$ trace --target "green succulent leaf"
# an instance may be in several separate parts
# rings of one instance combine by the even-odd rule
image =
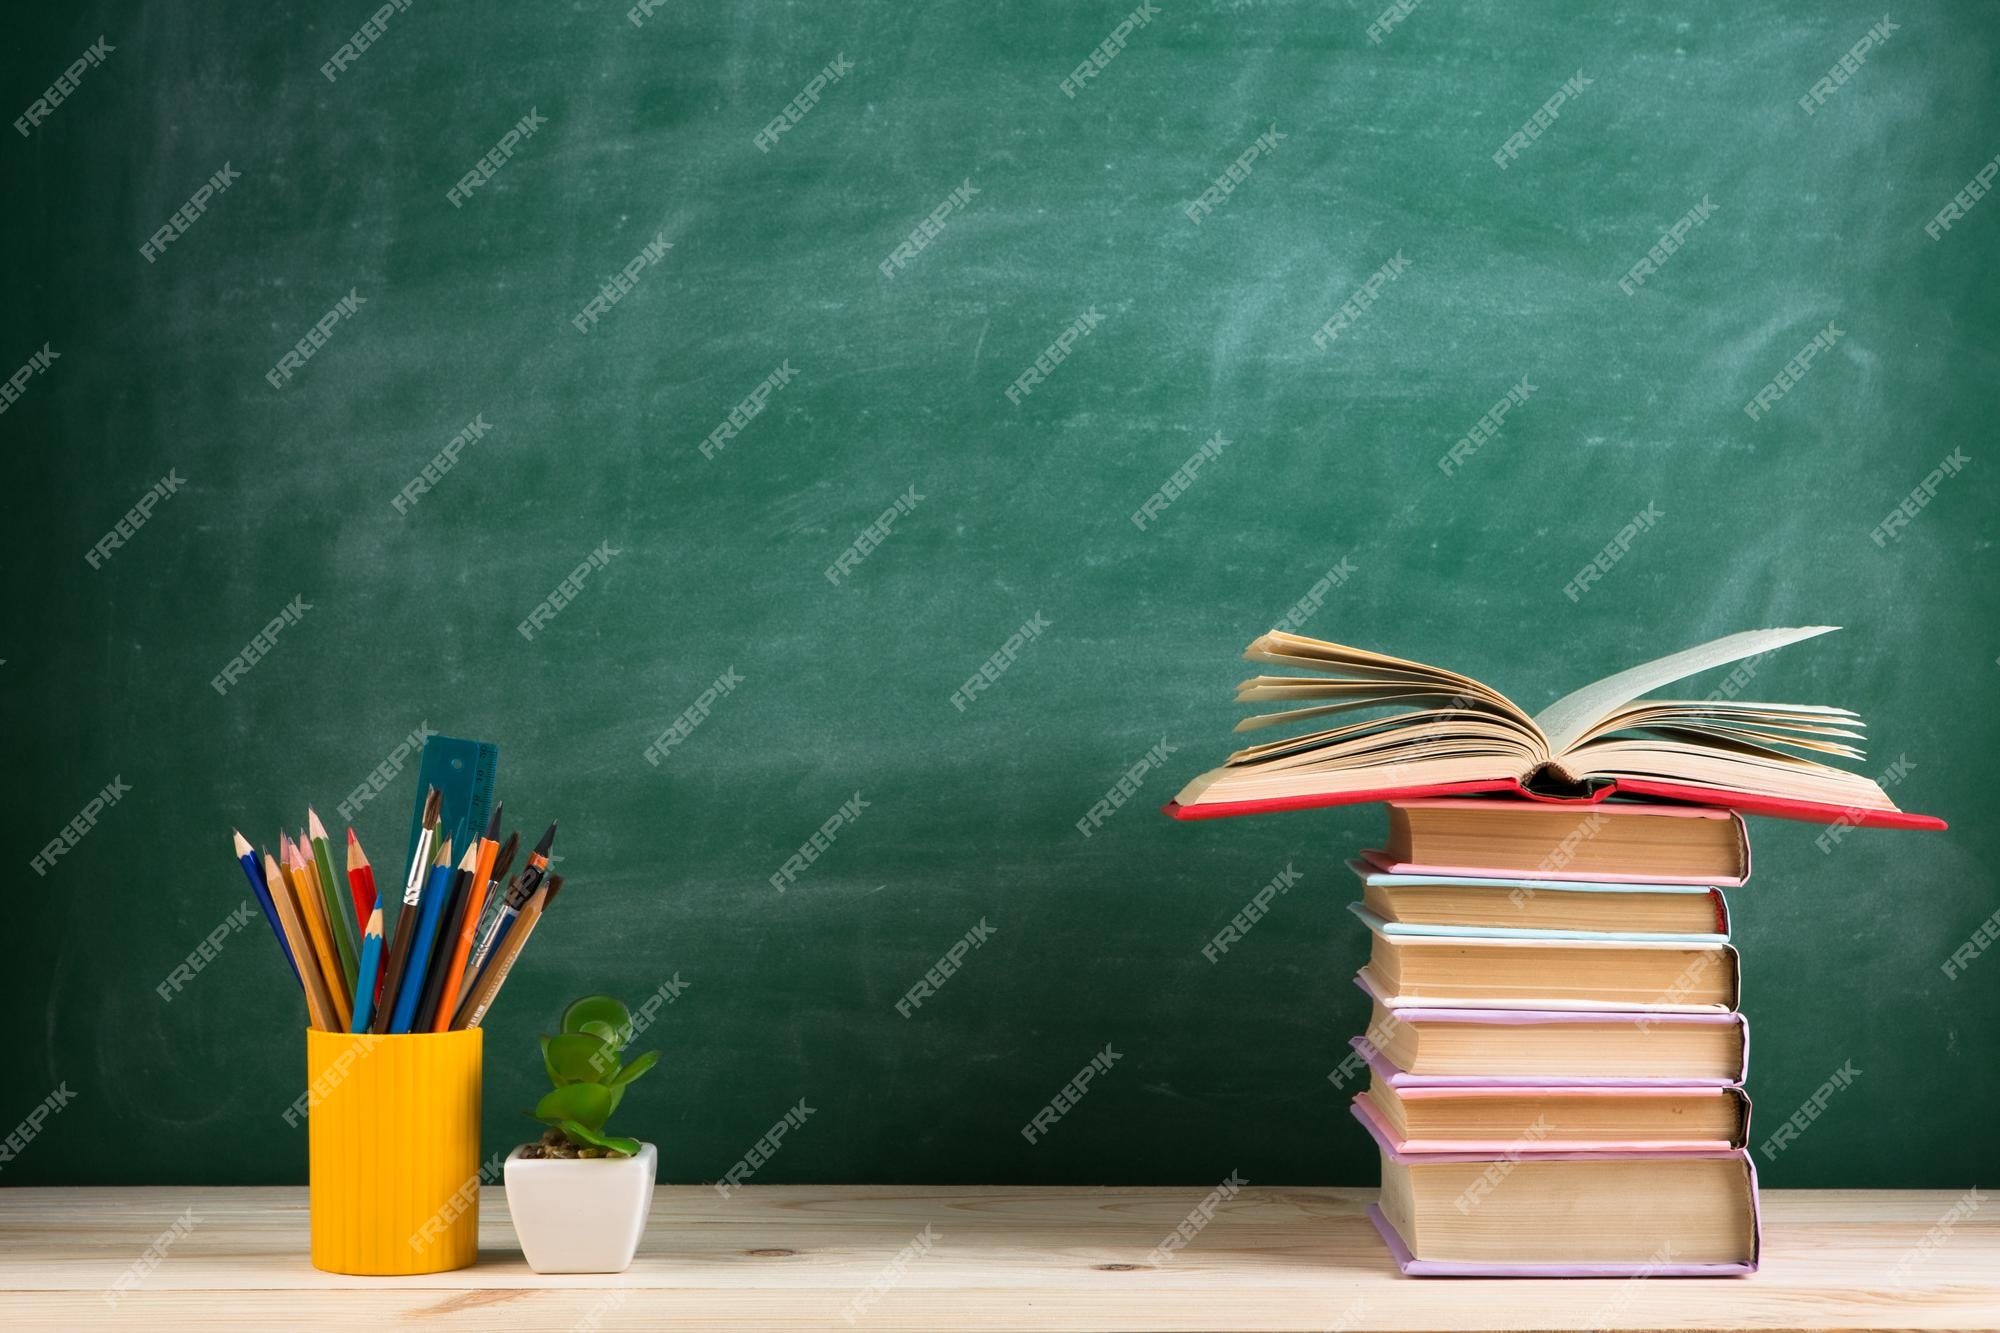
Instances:
[[[606,1149],[628,1157],[637,1155],[642,1146],[637,1139],[605,1135],[574,1120],[561,1120],[557,1126],[574,1141]]]
[[[660,1060],[660,1052],[656,1050],[645,1053],[625,1065],[607,1080],[609,1085],[620,1090],[653,1068]]]
[[[597,1083],[577,1082],[554,1088],[539,1101],[534,1112],[535,1118],[552,1125],[560,1125],[566,1121],[573,1121],[599,1132],[618,1100],[611,1089]]]
[[[583,1082],[604,1082],[619,1068],[617,1053],[597,1036],[580,1033],[567,1033],[544,1040],[544,1059],[556,1087]]]
[[[562,1020],[562,1031],[567,1034],[590,1032],[589,1024],[603,1024],[611,1030],[609,1034],[599,1033],[616,1049],[622,1049],[633,1037],[633,1022],[629,1009],[620,1001],[608,995],[593,995],[576,999],[565,1009]]]

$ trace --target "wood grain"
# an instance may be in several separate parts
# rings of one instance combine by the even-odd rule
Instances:
[[[1361,1213],[1372,1191],[1251,1187],[1226,1203],[1192,1243],[1163,1265],[1149,1256],[1203,1192],[1160,1188],[749,1187],[724,1200],[707,1186],[660,1187],[640,1255],[625,1274],[539,1277],[522,1262],[499,1189],[483,1191],[480,1264],[460,1272],[396,1279],[348,1278],[316,1271],[307,1261],[307,1192],[299,1187],[0,1190],[0,1325],[14,1330],[91,1323],[114,1327],[290,1327],[418,1321],[435,1328],[837,1327],[890,1328],[1325,1329],[1990,1327],[2000,1323],[2000,1211],[1977,1206],[1928,1248],[1923,1241],[1963,1196],[1923,1191],[1768,1191],[1765,1269],[1750,1279],[1705,1281],[1421,1281],[1399,1278]],[[122,1295],[113,1286],[190,1209],[192,1220],[151,1269]],[[897,1271],[893,1262],[928,1226],[936,1242]]]

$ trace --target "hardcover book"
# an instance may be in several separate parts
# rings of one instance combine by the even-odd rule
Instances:
[[[1826,760],[1859,760],[1862,720],[1836,706],[1720,700],[1649,699],[1641,697],[1685,677],[1829,632],[1832,626],[1741,632],[1634,667],[1572,691],[1535,715],[1470,676],[1422,663],[1275,630],[1252,641],[1247,659],[1315,674],[1254,676],[1238,685],[1238,701],[1279,704],[1279,710],[1239,722],[1237,731],[1306,724],[1304,732],[1247,747],[1187,785],[1165,812],[1187,819],[1392,799],[1502,792],[1541,801],[1598,803],[1615,794],[1664,799],[1813,821],[1915,828],[1943,828],[1943,820],[1901,811],[1876,782]],[[1387,714],[1340,722],[1340,714],[1383,713]]]

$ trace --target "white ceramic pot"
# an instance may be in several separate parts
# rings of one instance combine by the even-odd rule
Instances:
[[[553,1159],[523,1157],[526,1145],[516,1148],[505,1161],[505,1192],[512,1221],[528,1265],[538,1273],[616,1273],[629,1267],[645,1228],[655,1186],[657,1154],[654,1145],[644,1142],[639,1153],[631,1158]]]

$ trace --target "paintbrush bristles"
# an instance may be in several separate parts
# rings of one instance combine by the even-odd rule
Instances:
[[[441,808],[441,792],[434,786],[429,792],[424,809],[422,823],[433,830],[437,827],[440,818]]]

